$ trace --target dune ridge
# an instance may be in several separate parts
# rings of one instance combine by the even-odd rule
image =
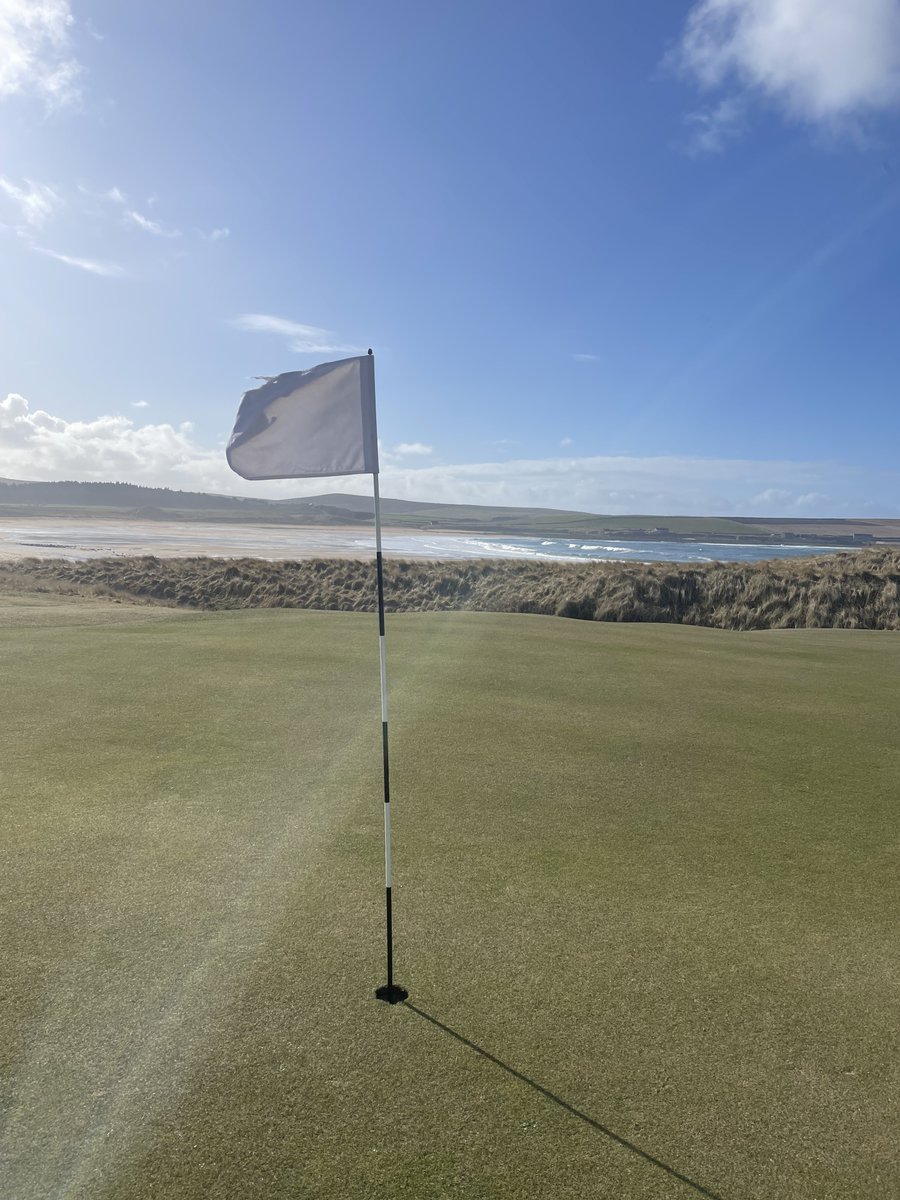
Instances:
[[[538,614],[597,621],[675,623],[735,630],[786,628],[900,629],[900,551],[880,549],[798,560],[701,564],[554,563],[526,561],[385,562],[386,606],[392,612],[460,610]],[[372,612],[375,605],[375,574],[373,561],[326,559],[273,562],[249,558],[226,560],[202,557],[171,559],[144,557],[75,561],[28,559],[0,564],[0,586],[7,591],[83,595],[208,610],[275,607]]]

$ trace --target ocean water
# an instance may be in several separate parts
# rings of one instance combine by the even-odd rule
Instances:
[[[623,541],[612,539],[596,540],[481,537],[465,539],[473,557],[485,556],[575,561],[593,560],[607,561],[702,563],[717,562],[753,562],[776,558],[793,558],[845,552],[852,547],[794,545],[714,543],[688,543],[668,541]]]
[[[157,522],[132,520],[52,521],[0,521],[0,558],[31,556],[76,560],[109,556],[154,555],[161,557],[204,555],[219,557],[257,557],[272,560],[332,555],[366,557],[374,553],[374,534],[368,530],[218,524],[197,522]],[[386,531],[383,540],[385,553],[390,556],[456,560],[489,558],[558,561],[614,561],[702,563],[717,561],[755,561],[778,557],[804,557],[838,552],[848,547],[766,545],[563,539]]]

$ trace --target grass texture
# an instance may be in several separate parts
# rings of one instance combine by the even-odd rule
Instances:
[[[385,565],[388,607],[392,611],[466,610],[541,614],[608,622],[676,623],[739,630],[798,628],[900,629],[900,551],[882,549],[820,558],[698,565],[497,561],[437,562],[388,561]],[[0,588],[136,599],[203,609],[288,607],[371,612],[376,595],[373,562],[327,559],[298,562],[268,562],[250,558],[227,560],[211,558],[165,559],[141,557],[100,559],[78,562],[33,559],[0,564]]]
[[[796,630],[735,635],[707,629],[562,621],[533,616],[449,612],[389,618],[397,978],[410,989],[410,1006],[385,1007],[371,996],[383,979],[382,845],[376,627],[368,615],[273,611],[204,612],[47,598],[8,598],[0,607],[3,728],[0,996],[0,1194],[17,1200],[438,1197],[808,1200],[895,1197],[900,1176],[898,874],[896,691],[900,642],[884,633]]]

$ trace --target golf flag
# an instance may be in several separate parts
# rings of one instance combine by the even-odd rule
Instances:
[[[391,857],[390,794],[384,587],[374,379],[374,357],[370,349],[367,355],[321,364],[307,370],[282,374],[243,395],[226,454],[230,468],[247,480],[299,478],[372,473],[376,556],[376,571],[381,693],[385,855],[385,892],[387,983],[374,990],[377,998],[392,1005],[407,999],[408,991],[394,981]]]
[[[243,395],[226,454],[230,468],[245,479],[256,480],[378,473],[378,465],[373,358],[371,354],[318,365],[307,370],[282,374]]]

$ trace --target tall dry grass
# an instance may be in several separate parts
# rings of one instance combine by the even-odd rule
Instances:
[[[736,630],[821,627],[900,630],[900,551],[875,549],[808,559],[776,559],[753,564],[723,563],[689,566],[671,564],[561,563],[479,560],[456,562],[389,561],[385,564],[386,604],[389,611],[468,610],[533,613],[599,621],[684,623]],[[70,561],[29,559],[0,565],[0,586],[6,590],[61,592],[65,594],[119,597],[203,609],[289,607],[372,612],[375,604],[375,574],[372,562],[330,559],[272,562],[249,558],[226,560],[201,557],[178,559],[141,558]]]

